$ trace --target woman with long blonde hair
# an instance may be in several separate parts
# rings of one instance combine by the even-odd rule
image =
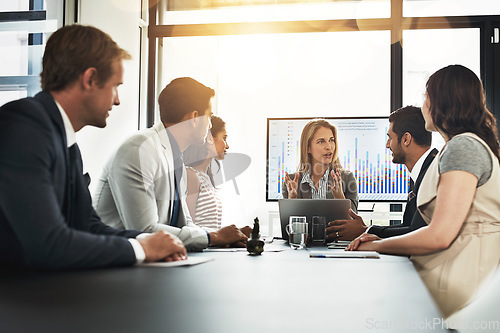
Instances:
[[[293,175],[286,174],[283,189],[283,198],[350,199],[353,212],[357,212],[358,200],[357,181],[349,170],[342,168],[338,154],[338,149],[337,128],[324,119],[315,119],[306,124],[301,134],[300,147],[300,163],[297,172]]]

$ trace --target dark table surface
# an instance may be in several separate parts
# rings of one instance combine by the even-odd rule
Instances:
[[[335,259],[309,258],[309,249],[292,251],[284,244],[266,244],[266,249],[285,249],[281,252],[265,252],[259,256],[251,256],[244,252],[214,252],[192,253],[192,257],[211,257],[213,261],[193,266],[161,268],[157,267],[135,267],[63,272],[2,272],[0,276],[0,332],[231,332],[401,332],[417,330],[439,332],[441,316],[428,292],[408,258],[382,255],[380,259]]]

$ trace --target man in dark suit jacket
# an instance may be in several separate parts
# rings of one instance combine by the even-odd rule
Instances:
[[[391,113],[389,119],[390,125],[387,133],[388,139],[385,147],[391,150],[393,158],[393,163],[404,164],[409,169],[411,175],[409,196],[403,217],[403,223],[398,225],[384,226],[371,225],[370,227],[366,226],[362,218],[353,212],[349,212],[353,220],[338,220],[330,222],[326,230],[326,241],[341,240],[352,240],[365,232],[374,234],[381,238],[385,238],[404,234],[418,229],[426,224],[416,207],[416,196],[421,182],[428,168],[438,151],[435,149],[430,149],[432,137],[430,132],[425,129],[425,122],[421,112],[421,109],[413,106],[406,106]]]
[[[142,232],[117,230],[103,224],[91,205],[91,199],[88,189],[89,177],[83,174],[81,157],[75,138],[75,132],[87,125],[105,128],[107,115],[113,105],[119,105],[117,90],[123,79],[123,69],[122,60],[130,58],[129,54],[118,46],[108,35],[93,27],[75,25],[64,27],[53,33],[47,42],[43,60],[43,69],[41,75],[42,91],[33,98],[25,98],[5,104],[0,110],[0,263],[18,267],[54,269],[131,265],[139,261],[176,260],[185,258],[185,249],[182,243],[170,235],[163,233],[141,235],[140,239],[134,239]]]

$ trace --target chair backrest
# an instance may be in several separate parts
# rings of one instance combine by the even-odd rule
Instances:
[[[498,268],[493,274],[481,287],[474,301],[456,313],[446,319],[447,328],[454,329],[461,333],[482,331],[487,332],[500,332],[500,268]]]

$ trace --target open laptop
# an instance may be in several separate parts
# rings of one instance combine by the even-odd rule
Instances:
[[[288,235],[286,231],[286,226],[288,225],[290,216],[305,216],[309,225],[309,230],[311,227],[312,216],[325,216],[327,225],[330,221],[341,219],[350,219],[348,212],[350,208],[350,199],[279,199],[279,210],[281,226],[282,238],[288,240]]]

